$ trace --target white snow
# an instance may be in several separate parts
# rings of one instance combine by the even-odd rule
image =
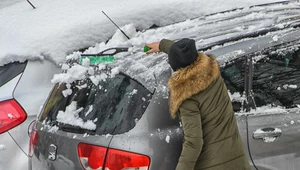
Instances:
[[[129,97],[130,96],[137,94],[138,90],[137,89],[133,89],[133,91],[129,93]]]
[[[255,109],[253,109],[249,112],[252,114],[263,113],[267,114],[268,113],[270,114],[283,113],[287,112],[286,109],[280,106],[264,105],[266,106],[262,106]]]
[[[90,112],[91,113],[93,110],[93,105],[90,105],[88,110],[85,114],[85,116],[88,116]]]
[[[66,73],[56,74],[54,76],[51,82],[54,83],[59,83],[57,82],[64,83],[71,83],[75,81],[76,80],[81,80],[85,78],[85,75],[88,69],[89,68],[79,65],[75,65],[68,69]]]
[[[279,39],[278,35],[276,35],[273,37],[273,41],[278,41]]]
[[[10,1],[4,0],[4,5],[0,5],[0,30],[1,34],[0,39],[0,66],[13,61],[24,61],[27,59],[48,59],[57,63],[61,63],[65,60],[65,56],[79,49],[91,46],[109,39],[114,34],[117,29],[105,16],[101,11],[104,11],[108,15],[121,27],[127,25],[128,29],[137,28],[139,31],[147,28],[154,24],[161,26],[184,20],[201,16],[207,14],[234,8],[269,2],[275,2],[278,0],[249,0],[245,1],[233,0],[228,1],[214,0],[199,1],[193,0],[167,0],[163,1],[159,0],[146,1],[130,0],[116,0],[112,1],[100,0],[91,0],[87,1],[77,0],[42,0],[44,1],[30,0],[37,7],[34,9],[25,1]],[[163,38],[158,33],[157,37],[147,38],[148,42]],[[123,36],[120,34],[114,36],[111,43],[115,45],[114,38],[119,39]],[[130,32],[128,36],[136,36]]]
[[[170,136],[168,134],[165,139],[165,140],[168,144],[170,141]]]
[[[230,97],[231,101],[233,101],[242,102],[246,100],[244,96],[241,94],[237,92],[234,92],[232,95],[228,89],[228,93]]]
[[[6,146],[1,144],[0,145],[0,151],[3,150],[7,149],[6,148]]]
[[[63,91],[62,92],[63,96],[66,97],[72,94],[72,90],[71,89],[67,89]]]
[[[59,111],[57,117],[57,121],[63,123],[71,125],[78,126],[85,129],[91,130],[95,130],[96,128],[96,126],[93,121],[89,120],[85,122],[80,118],[78,114],[84,109],[82,108],[78,108],[77,110],[77,103],[74,101],[72,101],[70,105],[66,107],[66,110],[64,111]]]
[[[7,117],[10,119],[13,119],[14,117],[14,115],[10,113],[8,115],[7,113]]]
[[[284,85],[283,86],[283,87],[285,90],[289,88],[296,89],[297,89],[298,86],[296,85],[286,84]]]

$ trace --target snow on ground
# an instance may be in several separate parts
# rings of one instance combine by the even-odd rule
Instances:
[[[147,29],[154,24],[161,26],[219,11],[268,2],[274,2],[278,0],[248,0],[246,1],[232,0],[226,2],[219,0],[200,1],[192,0],[163,0],[142,1],[132,0],[116,0],[112,1],[98,0],[91,0],[87,1],[77,0],[44,0],[40,1],[36,0],[30,0],[37,7],[34,10],[26,1],[16,0],[10,1],[4,0],[0,2],[0,33],[0,66],[15,61],[24,61],[27,59],[47,59],[59,63],[65,61],[65,56],[75,50],[91,46],[109,39],[117,29],[104,15],[101,11],[105,11],[120,27],[128,24],[132,24],[139,30]]]

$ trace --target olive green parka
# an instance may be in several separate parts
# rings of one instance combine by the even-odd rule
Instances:
[[[250,170],[248,159],[244,152],[243,142],[240,137],[230,98],[228,94],[227,88],[222,79],[218,63],[212,56],[208,56],[203,53],[199,53],[197,59],[190,65],[175,72],[169,79],[168,86],[170,91],[169,104],[171,116],[174,118],[178,115],[182,124],[184,135],[184,141],[180,158],[179,158],[176,170]],[[159,49],[167,54],[170,47],[174,42],[169,40],[163,39],[159,45]]]

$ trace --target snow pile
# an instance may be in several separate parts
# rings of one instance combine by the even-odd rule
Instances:
[[[24,61],[27,59],[47,59],[57,63],[61,63],[65,61],[65,56],[73,51],[87,47],[93,46],[97,43],[108,40],[117,29],[105,16],[101,11],[104,11],[108,15],[120,26],[131,24],[139,30],[147,29],[154,24],[161,26],[193,18],[220,11],[246,6],[270,2],[275,2],[278,0],[249,0],[245,1],[233,0],[224,2],[220,0],[199,1],[191,0],[167,0],[163,1],[159,0],[146,1],[132,0],[117,0],[113,1],[97,0],[84,1],[80,0],[42,0],[44,1],[30,0],[37,7],[34,9],[25,1],[14,0],[10,2],[6,0],[0,6],[0,30],[1,34],[0,39],[0,66],[13,61]],[[153,40],[153,38],[148,38],[148,42]],[[130,37],[136,35],[128,33]]]
[[[96,125],[93,121],[89,120],[85,122],[80,118],[78,114],[84,109],[82,108],[77,109],[77,103],[73,101],[72,102],[69,106],[66,107],[66,111],[59,111],[57,117],[57,121],[63,123],[72,125],[81,127],[82,128],[90,130],[94,130],[96,129]]]
[[[6,148],[5,145],[1,145],[0,143],[0,151],[3,150],[7,149]]]
[[[267,113],[271,114],[282,113],[286,113],[287,111],[284,107],[280,106],[273,106],[269,104],[269,105],[259,107],[255,109],[252,109],[250,112],[250,114],[256,114],[260,113],[269,114]]]

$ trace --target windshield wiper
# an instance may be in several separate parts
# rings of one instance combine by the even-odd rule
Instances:
[[[96,130],[93,130],[85,129],[81,127],[68,124],[62,123],[56,121],[52,124],[58,126],[60,130],[67,132],[82,134],[86,133],[91,135],[95,135],[96,134]]]

